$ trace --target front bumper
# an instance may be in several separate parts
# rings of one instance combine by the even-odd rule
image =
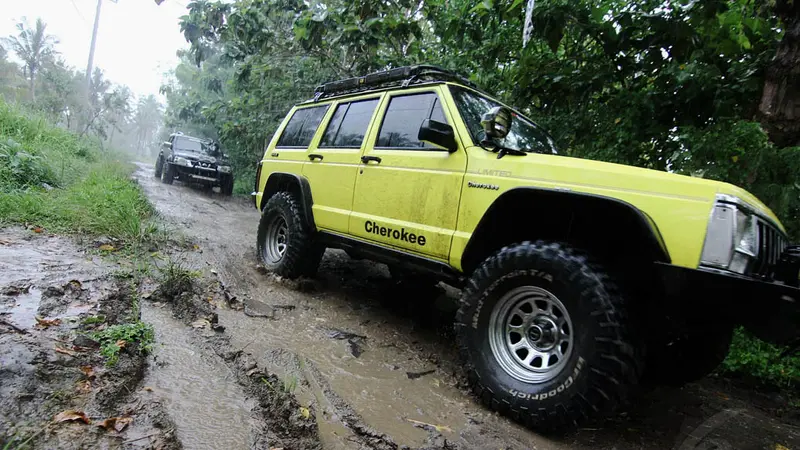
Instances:
[[[663,263],[656,263],[656,269],[669,305],[686,308],[684,311],[694,311],[698,314],[730,321],[744,326],[759,338],[777,344],[786,344],[800,337],[800,288],[785,283],[764,281],[724,271],[705,268],[691,269]]]
[[[229,175],[226,173],[221,173],[214,169],[210,169],[194,167],[190,167],[181,165],[175,165],[178,175],[188,181],[204,184],[210,184],[217,185],[221,183],[223,176]]]

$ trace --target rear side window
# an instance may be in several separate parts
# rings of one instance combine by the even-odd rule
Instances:
[[[374,111],[379,99],[372,99],[361,101],[339,104],[330,122],[321,142],[320,147],[329,147],[360,148],[362,143]]]
[[[301,109],[297,109],[289,121],[277,143],[277,147],[308,147],[328,107],[328,105],[314,107]]]
[[[376,147],[416,150],[439,149],[433,145],[421,142],[417,138],[420,126],[425,119],[431,119],[447,123],[438,96],[434,93],[425,93],[392,97],[383,120]]]

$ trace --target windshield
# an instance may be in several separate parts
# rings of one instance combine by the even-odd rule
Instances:
[[[174,141],[174,148],[177,150],[199,153],[205,153],[212,156],[217,156],[214,147],[209,145],[204,142],[184,137],[176,137]]]
[[[537,153],[556,154],[557,150],[553,139],[542,129],[517,113],[512,111],[513,119],[509,134],[504,139],[496,139],[492,141],[503,147],[528,153]],[[468,128],[474,142],[479,143],[486,139],[481,122],[482,115],[494,107],[502,105],[496,101],[466,89],[456,86],[449,86],[453,95],[460,113]]]

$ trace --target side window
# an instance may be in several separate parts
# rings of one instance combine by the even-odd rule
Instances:
[[[320,144],[320,147],[329,147],[360,148],[374,111],[378,103],[378,99],[373,99],[339,104],[331,120]]]
[[[422,142],[417,139],[418,131],[424,119],[431,119],[447,123],[439,99],[435,93],[425,93],[392,97],[385,114],[376,146],[380,148],[391,148],[415,150],[433,149],[437,147]]]
[[[284,129],[283,133],[277,143],[277,147],[308,147],[329,105],[324,105],[315,107],[300,109],[295,112]]]

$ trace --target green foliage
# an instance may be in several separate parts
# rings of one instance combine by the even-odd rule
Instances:
[[[0,190],[5,191],[10,191],[18,189],[24,189],[55,183],[55,177],[52,170],[45,162],[42,157],[25,152],[21,145],[12,139],[9,139],[5,142],[0,142]]]
[[[795,389],[800,386],[800,356],[780,357],[783,349],[764,342],[754,337],[742,329],[736,329],[729,354],[717,371],[723,373],[755,380],[761,383],[787,389]]]
[[[186,268],[180,261],[170,258],[168,258],[164,264],[155,263],[156,268],[159,273],[159,290],[162,295],[169,299],[174,299],[184,292],[194,292],[195,280],[200,276],[199,272],[193,271]]]
[[[103,330],[91,334],[92,338],[100,343],[101,347],[101,353],[106,359],[106,364],[110,366],[114,365],[118,362],[120,351],[124,348],[128,348],[135,346],[137,350],[140,354],[149,354],[152,350],[155,339],[153,326],[137,320],[138,322],[114,325]]]
[[[151,219],[155,212],[138,185],[130,179],[131,166],[118,160],[115,155],[101,152],[97,145],[86,139],[82,139],[67,131],[50,125],[43,117],[24,113],[0,101],[0,141],[13,144],[0,144],[0,193],[0,223],[32,223],[53,231],[115,237],[133,245],[143,245],[154,238],[158,231]],[[60,188],[44,190],[41,183],[47,183]]]

